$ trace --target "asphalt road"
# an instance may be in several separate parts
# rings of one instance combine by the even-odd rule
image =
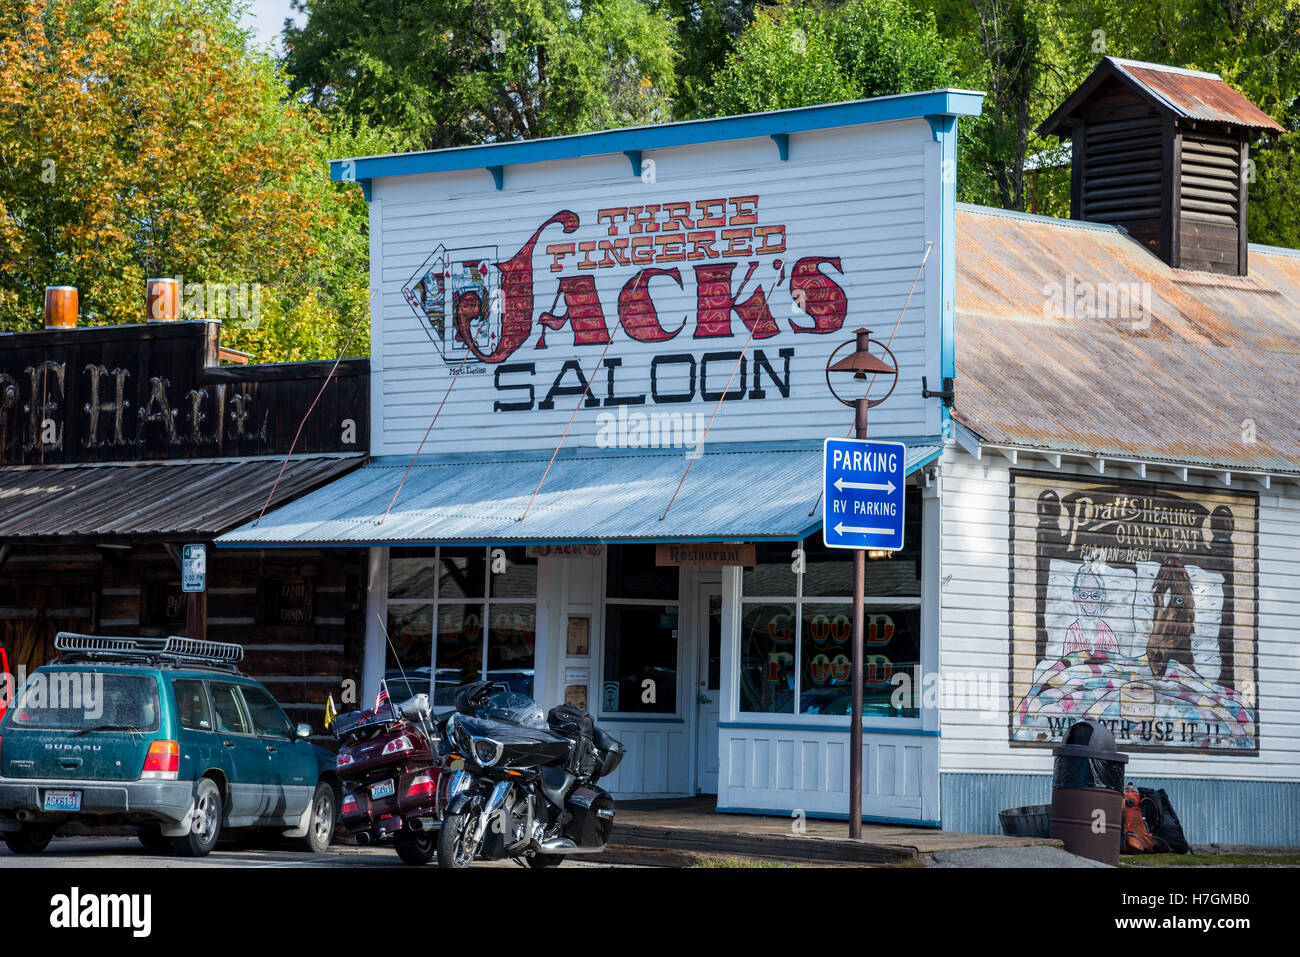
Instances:
[[[15,855],[0,843],[0,869],[21,868],[147,867],[154,868],[233,867],[241,868],[306,867],[316,868],[345,867],[393,867],[409,869],[390,847],[364,848],[335,844],[327,854],[315,855],[280,846],[252,846],[246,843],[221,842],[211,854],[202,858],[189,858],[146,851],[134,837],[56,837],[43,853],[35,855]],[[593,859],[575,860],[564,862],[563,868],[606,868],[626,865],[603,864]],[[504,867],[519,868],[513,861],[475,862],[474,868]]]

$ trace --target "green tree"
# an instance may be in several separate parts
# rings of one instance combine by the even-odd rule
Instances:
[[[930,13],[913,8],[901,0],[852,0],[836,5],[789,3],[759,12],[711,80],[703,99],[713,115],[779,109],[921,90],[947,86],[956,71]]]
[[[236,0],[8,0],[0,16],[0,302],[0,324],[10,330],[40,327],[43,286],[68,284],[80,288],[84,324],[141,322],[146,278],[181,275],[186,285],[187,318],[223,318],[229,345],[250,345],[258,359],[330,356],[347,332],[366,320],[364,255],[357,257],[364,203],[354,188],[328,184],[325,166],[332,144],[319,117],[287,96],[284,81],[267,56],[248,52]],[[315,303],[309,342],[297,327],[284,329],[292,349],[272,334],[277,316],[292,316],[307,303]],[[223,304],[197,284],[239,285],[246,310],[208,310]]]
[[[712,73],[735,49],[736,41],[754,17],[755,0],[651,0],[653,7],[671,18],[676,25],[677,47],[681,55],[677,70],[678,78],[678,94],[675,106],[675,117],[682,119],[700,117],[706,108],[704,97]]]
[[[379,128],[404,131],[422,148],[437,148],[501,140],[513,140],[656,122],[670,118],[676,78],[672,23],[639,0],[596,0],[582,5],[564,0],[295,0],[295,7],[308,15],[304,26],[285,31],[286,65],[295,89],[320,108],[367,121]]]

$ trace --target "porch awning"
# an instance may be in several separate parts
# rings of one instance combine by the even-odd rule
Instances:
[[[219,537],[218,547],[244,546],[474,544],[573,544],[609,542],[794,540],[807,536],[821,525],[821,442],[716,445],[696,458],[670,509],[668,505],[689,464],[682,450],[562,450],[551,466],[540,492],[520,522],[550,459],[550,451],[423,457],[411,468],[391,513],[384,517],[411,459],[386,456],[262,518]],[[905,467],[909,474],[937,458],[943,449],[938,439],[909,444]]]
[[[193,460],[163,460],[51,466],[19,466],[0,468],[0,542],[69,540],[94,541],[105,539],[131,540],[206,541],[257,516],[274,485],[273,508],[356,468],[366,457],[361,454],[297,455],[286,464],[282,456]]]

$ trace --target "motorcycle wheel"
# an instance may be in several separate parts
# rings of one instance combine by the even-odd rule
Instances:
[[[564,861],[565,855],[535,853],[527,858],[527,863],[529,867],[538,869],[559,867]]]
[[[408,865],[418,866],[430,863],[434,858],[437,852],[437,845],[433,836],[423,833],[418,835],[407,833],[404,829],[394,840],[394,847],[401,860]]]
[[[466,868],[470,866],[477,849],[468,846],[467,841],[470,824],[470,818],[466,811],[448,815],[444,818],[439,834],[437,846],[438,867],[448,869]]]

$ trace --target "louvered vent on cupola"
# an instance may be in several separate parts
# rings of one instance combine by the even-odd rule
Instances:
[[[1107,57],[1088,78],[1039,128],[1039,134],[1073,139],[1071,218],[1121,226],[1172,267],[1236,275],[1247,274],[1247,174],[1250,133],[1282,132],[1281,126],[1213,74]]]

